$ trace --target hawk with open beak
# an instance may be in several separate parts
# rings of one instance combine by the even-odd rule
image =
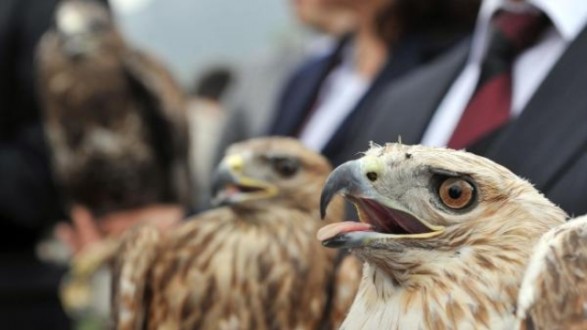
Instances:
[[[516,301],[521,281],[533,247],[540,237],[551,228],[564,223],[567,215],[526,182],[505,168],[487,159],[463,151],[396,144],[373,146],[362,158],[345,163],[331,173],[325,185],[321,198],[321,213],[325,215],[327,206],[335,195],[341,194],[357,207],[360,222],[349,221],[327,225],[318,232],[318,238],[326,247],[347,248],[366,262],[363,277],[358,293],[342,328],[347,329],[511,329],[515,321]]]

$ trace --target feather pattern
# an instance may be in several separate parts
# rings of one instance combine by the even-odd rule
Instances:
[[[366,261],[358,294],[341,328],[348,329],[512,329],[515,324],[516,303],[521,282],[534,246],[543,234],[564,222],[566,214],[537,191],[527,182],[490,160],[463,151],[396,144],[372,147],[363,158],[342,165],[331,174],[324,189],[323,200],[339,192],[357,205],[362,224],[350,227],[344,223],[331,225],[319,234],[325,245],[350,246],[354,254]]]
[[[163,236],[147,277],[135,281],[136,285],[144,286],[145,296],[133,297],[120,289],[116,299],[146,303],[132,313],[149,315],[145,321],[127,325],[115,324],[120,329],[318,329],[333,326],[329,322],[341,322],[331,316],[329,283],[336,279],[335,261],[336,251],[325,249],[315,239],[316,232],[321,225],[319,220],[318,193],[331,167],[324,158],[304,148],[295,140],[284,138],[259,138],[232,146],[218,169],[218,195],[226,206],[208,211],[191,219]],[[119,267],[136,264],[129,251],[120,253]],[[331,222],[343,214],[336,212],[325,221]],[[359,271],[345,266],[345,272]],[[343,201],[339,199],[334,203],[340,207]],[[340,311],[346,307],[336,306]]]
[[[517,314],[520,324],[520,329],[552,330],[563,329],[587,329],[587,216],[582,216],[553,229],[542,237],[533,254],[520,291]]]

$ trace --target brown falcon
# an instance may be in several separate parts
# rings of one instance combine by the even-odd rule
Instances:
[[[332,172],[323,191],[321,206],[323,213],[333,195],[340,193],[356,205],[361,221],[330,224],[319,231],[318,236],[325,246],[349,248],[365,262],[363,278],[354,302],[342,328],[347,329],[512,329],[515,324],[516,303],[522,278],[534,246],[542,235],[552,228],[564,223],[567,215],[543,196],[530,184],[503,167],[487,159],[463,151],[396,144],[373,146],[362,158],[343,164]],[[330,211],[335,211],[338,206],[330,205]]]
[[[341,263],[350,279],[335,273],[336,251],[322,248],[315,236],[320,225],[319,204],[320,191],[331,168],[323,157],[307,149],[295,140],[286,138],[259,138],[233,145],[228,150],[218,169],[215,184],[215,202],[223,206],[198,215],[170,232],[163,233],[146,226],[136,228],[126,235],[115,266],[113,313],[115,326],[119,329],[314,329],[328,327],[334,313],[340,318],[340,301],[353,296],[360,270],[347,258]],[[342,210],[342,198],[333,202]],[[341,214],[332,213],[332,219],[340,218]]]
[[[110,212],[136,208],[155,203],[179,203],[185,205],[191,203],[188,163],[188,131],[186,123],[185,104],[181,90],[169,73],[157,60],[127,45],[108,10],[102,4],[93,1],[65,0],[60,3],[55,13],[55,27],[45,34],[37,49],[38,84],[43,104],[46,133],[52,150],[54,169],[57,179],[70,201],[90,209],[96,217]]]
[[[528,266],[520,291],[517,314],[520,324],[520,329],[533,330],[570,330],[587,329],[587,216],[583,216],[553,229],[543,236],[537,246]]]

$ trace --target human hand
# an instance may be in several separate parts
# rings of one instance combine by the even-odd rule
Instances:
[[[66,245],[68,246],[74,255],[75,255],[106,238],[118,237],[127,229],[139,223],[148,223],[154,225],[164,231],[172,227],[182,219],[183,215],[183,209],[177,205],[154,204],[143,208],[114,212],[99,218],[95,218],[87,209],[81,206],[73,206],[71,213],[71,224],[63,222],[59,223],[55,229],[55,236]]]

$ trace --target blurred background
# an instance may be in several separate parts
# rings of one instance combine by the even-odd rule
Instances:
[[[164,60],[175,75],[186,88],[191,87],[195,80],[204,73],[209,66],[223,66],[237,67],[246,62],[271,51],[273,47],[290,45],[292,47],[300,46],[310,35],[295,18],[294,14],[291,10],[291,3],[287,1],[255,0],[238,2],[227,0],[110,0],[111,7],[119,20],[119,24],[124,34],[139,47],[152,51]]]
[[[36,89],[49,86],[38,81],[36,45],[45,31],[54,27],[55,9],[59,1],[29,0],[0,2],[0,104],[0,182],[4,188],[0,201],[0,228],[2,239],[0,252],[0,314],[9,329],[67,329],[68,325],[58,297],[58,288],[64,285],[61,279],[72,256],[108,234],[110,229],[101,228],[88,236],[80,235],[80,227],[93,225],[94,218],[88,218],[88,212],[76,213],[64,205],[48,167],[51,155],[43,141],[43,101],[36,98]],[[275,56],[275,50],[288,54],[301,54],[313,33],[301,26],[292,9],[292,2],[268,0],[234,1],[223,0],[108,0],[108,4],[117,26],[130,47],[140,49],[153,56],[168,69],[186,95],[186,118],[193,130],[189,162],[193,176],[209,177],[213,165],[212,159],[226,112],[220,102],[242,71]],[[74,327],[85,328],[88,318],[90,328],[101,328],[108,317],[108,296],[98,297],[90,312],[78,302],[85,299],[86,286],[73,283],[71,292],[76,310],[67,314],[83,321]],[[109,291],[109,282],[97,270],[90,286],[98,296]],[[171,211],[168,218],[175,221],[195,212],[202,203],[182,205],[181,212]],[[124,214],[111,222],[126,228],[144,215]],[[284,72],[289,72],[296,63],[285,61]],[[199,184],[197,189],[206,189],[206,184]],[[197,186],[194,178],[190,185]]]

